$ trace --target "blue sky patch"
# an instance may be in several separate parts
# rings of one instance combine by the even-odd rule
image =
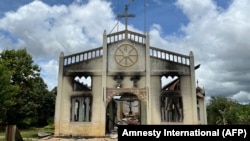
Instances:
[[[10,39],[11,40],[13,44],[17,44],[18,42],[18,38],[12,35],[9,31],[1,29],[0,30],[0,34],[4,36],[6,38]]]

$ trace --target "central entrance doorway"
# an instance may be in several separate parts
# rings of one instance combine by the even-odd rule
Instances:
[[[141,102],[138,98],[137,96],[132,93],[121,93],[114,96],[113,97],[108,104],[106,110],[106,132],[107,134],[114,130],[119,124],[122,125],[140,125],[141,123]]]

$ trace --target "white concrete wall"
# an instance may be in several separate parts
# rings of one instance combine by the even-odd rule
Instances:
[[[60,125],[56,126],[57,134],[55,135],[59,135],[70,136],[68,135],[77,136],[104,136],[105,134],[105,116],[99,116],[101,115],[105,115],[105,105],[103,99],[102,91],[101,87],[102,83],[101,76],[93,76],[92,79],[94,85],[92,85],[92,89],[93,89],[92,93],[93,97],[92,106],[92,115],[91,122],[71,122],[70,119],[71,96],[76,95],[80,92],[74,92],[72,88],[72,82],[71,84],[73,78],[64,76],[63,81],[62,94],[61,92],[62,97],[62,101],[60,113]]]
[[[151,115],[150,113],[151,117],[151,123],[148,124],[160,124],[161,122],[160,104],[160,100],[161,86],[161,77],[159,76],[152,76],[151,79],[151,88],[150,92],[151,96]]]
[[[200,117],[199,124],[205,124],[206,126],[207,122],[206,107],[206,105],[204,99],[200,98],[198,100],[199,102],[197,106],[200,108]]]
[[[189,76],[181,76],[180,78],[181,92],[183,103],[183,114],[184,118],[183,120],[183,124],[198,124],[197,113],[197,106],[193,106],[196,105],[196,93],[194,93],[191,89],[192,86],[191,81],[191,77]],[[194,98],[195,96],[195,100]]]

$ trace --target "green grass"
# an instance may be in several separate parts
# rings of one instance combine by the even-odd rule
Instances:
[[[38,132],[48,132],[52,133],[55,131],[53,129],[49,129],[39,128],[31,128],[33,129],[21,130],[20,131],[20,132],[23,138],[37,138],[38,136]]]
[[[23,129],[19,129],[20,134],[21,134],[23,139],[25,140],[23,141],[28,141],[32,139],[30,138],[37,139],[38,139],[38,132],[45,132],[54,133],[54,128],[49,126],[47,126],[43,128],[35,128]],[[5,132],[4,131],[0,131],[0,137],[4,137],[5,136]],[[0,141],[5,141],[5,139],[0,138]]]

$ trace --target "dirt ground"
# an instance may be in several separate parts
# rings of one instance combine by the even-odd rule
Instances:
[[[109,137],[101,138],[61,138],[50,136],[48,137],[44,137],[46,138],[39,139],[39,141],[118,141],[118,138],[117,137],[113,138]]]

